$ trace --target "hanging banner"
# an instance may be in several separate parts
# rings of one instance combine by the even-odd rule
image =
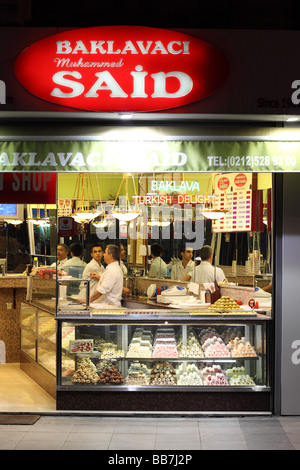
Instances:
[[[0,171],[5,172],[23,171],[32,172],[146,172],[207,172],[283,172],[300,171],[300,142],[247,142],[193,141],[159,141],[155,142],[121,141],[32,141],[16,142],[9,142],[0,142]]]

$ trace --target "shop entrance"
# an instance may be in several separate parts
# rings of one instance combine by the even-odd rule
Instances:
[[[49,312],[43,310],[42,297],[56,296],[53,279],[56,274],[49,267],[56,262],[56,245],[64,242],[69,248],[73,242],[81,244],[83,249],[82,257],[87,264],[91,259],[91,246],[100,240],[105,246],[108,242],[122,246],[126,270],[124,282],[129,291],[130,298],[124,297],[125,301],[133,301],[132,295],[145,299],[151,278],[156,283],[158,277],[149,275],[153,259],[151,255],[151,244],[159,244],[163,249],[162,257],[167,270],[161,277],[170,289],[169,281],[182,281],[176,268],[182,257],[182,244],[192,245],[194,267],[200,262],[199,251],[203,245],[209,245],[213,248],[214,264],[222,267],[226,275],[226,282],[253,289],[257,287],[261,291],[270,283],[272,274],[272,233],[269,229],[272,221],[270,206],[272,186],[272,179],[270,174],[251,175],[251,186],[252,191],[252,176],[256,186],[255,198],[251,199],[251,207],[255,207],[249,220],[254,223],[252,214],[256,213],[255,224],[250,226],[246,213],[247,191],[238,186],[240,197],[238,211],[241,219],[237,221],[233,214],[234,194],[233,189],[226,184],[232,174],[223,174],[223,179],[215,173],[188,172],[178,173],[152,173],[111,174],[89,173],[88,186],[80,188],[80,173],[61,173],[57,175],[57,201],[55,206],[44,205],[38,217],[37,210],[30,214],[41,219],[49,219],[49,225],[41,223],[34,226],[25,218],[21,225],[25,225],[29,243],[30,265],[38,264],[37,277],[33,276],[33,294],[40,304],[21,306],[21,353],[24,369],[37,381],[37,375],[32,373],[33,363],[45,370],[45,382],[48,372],[56,376],[55,368],[56,352],[53,348],[53,329],[50,325]],[[59,386],[75,374],[77,363],[61,343],[59,347]],[[224,226],[224,217],[218,220],[203,216],[196,218],[196,212],[217,210],[221,208],[231,214],[231,222]],[[137,226],[136,219],[130,221],[108,215],[113,210],[118,214],[134,212],[138,205],[145,227]],[[98,210],[99,214],[88,222],[82,218],[65,227],[62,219],[69,221],[76,209],[84,217],[89,209]],[[38,344],[44,333],[45,343],[52,336],[52,353],[47,352],[47,360]],[[76,327],[67,323],[62,326],[63,335],[69,330],[67,341],[72,341]],[[266,379],[266,362],[259,372],[255,371],[260,386]],[[8,224],[6,229],[18,234],[18,225]],[[257,226],[257,212],[261,230],[250,230]],[[233,222],[240,224],[241,230],[233,229]],[[167,211],[157,210],[163,202]],[[122,364],[121,371],[128,374],[128,369]],[[27,326],[32,320],[29,336]],[[28,208],[24,207],[24,214],[29,213]],[[37,346],[32,351],[32,345],[36,342]],[[81,271],[74,276],[80,278]],[[245,330],[237,332],[241,336]],[[106,332],[106,339],[111,335]]]

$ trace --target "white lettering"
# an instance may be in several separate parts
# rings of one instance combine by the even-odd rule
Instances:
[[[60,163],[63,167],[66,166],[67,163],[70,159],[73,154],[71,151],[69,154],[68,152],[66,157],[65,158],[65,153],[58,153],[57,155],[59,159]]]
[[[71,162],[70,161],[70,166],[77,166],[75,165],[82,166],[86,166],[86,164],[83,157],[82,153],[78,152],[77,152],[75,156]]]
[[[296,89],[297,90],[293,92],[291,98],[293,104],[298,105],[300,102],[300,96],[299,98],[300,92],[300,80],[294,80],[291,87],[292,89]]]
[[[72,49],[70,45],[71,45],[70,41],[58,41],[57,43],[56,41],[57,47],[57,54],[68,54],[72,52]]]
[[[185,96],[192,90],[193,86],[193,82],[190,76],[185,73],[181,72],[168,72],[170,73],[159,72],[151,75],[155,82],[154,88],[154,92],[151,96],[154,98],[176,98]],[[168,78],[174,78],[174,77],[178,79],[179,83],[179,89],[175,92],[170,93],[166,91],[166,82]]]
[[[0,164],[2,164],[4,166],[9,166],[10,164],[9,157],[8,159],[8,154],[5,152],[3,152],[0,156]]]
[[[86,162],[88,166],[96,166],[98,165],[100,160],[101,160],[101,154],[97,152],[93,152],[87,156]]]
[[[182,54],[190,54],[189,47],[190,42],[186,41],[174,40],[164,45],[162,41],[159,40],[154,42],[149,39],[145,44],[143,40],[134,41],[128,40],[123,43],[123,48],[115,48],[115,42],[112,40],[90,40],[90,44],[88,46],[81,40],[76,41],[74,47],[69,40],[55,42],[57,46],[56,53],[59,54],[76,54],[80,53],[85,54],[126,54],[130,53],[135,55],[141,52],[143,55],[148,54],[155,54],[159,53],[164,55],[169,54],[175,55]]]
[[[190,76],[183,72],[176,71],[167,73],[160,72],[149,75],[154,81],[154,93],[150,96],[153,98],[178,98],[183,97],[190,93],[193,87],[193,82]],[[73,98],[81,95],[85,89],[82,83],[72,80],[72,78],[80,80],[83,76],[77,71],[68,72],[62,71],[54,74],[52,78],[53,82],[60,86],[69,88],[72,91],[67,92],[60,88],[54,88],[50,94],[58,98]],[[88,98],[99,98],[99,91],[107,90],[111,92],[109,96],[113,98],[127,98],[128,95],[121,87],[108,70],[103,72],[95,73],[97,79],[90,89],[83,95]],[[134,72],[130,72],[133,78],[133,91],[130,96],[134,98],[147,98],[148,96],[145,91],[145,79],[149,72],[143,71],[142,65],[137,65]],[[167,81],[175,78],[178,82],[178,87],[177,91],[167,92]],[[120,62],[117,66],[123,66]],[[109,62],[104,65],[109,65]]]
[[[36,166],[34,165],[39,166],[40,164],[40,162],[36,162],[35,160],[35,156],[36,158],[37,153],[31,153],[30,151],[29,155],[29,159],[27,165],[30,166]]]
[[[151,53],[152,54],[157,54],[155,53],[160,52],[162,54],[168,54],[167,50],[166,49],[163,45],[161,41],[156,41],[156,45],[153,49]]]
[[[123,54],[127,54],[127,51],[131,52],[133,54],[138,54],[138,53],[137,49],[136,49],[131,41],[126,41],[125,44],[126,44],[124,48],[121,53]]]
[[[57,164],[55,156],[53,152],[49,152],[47,156],[43,162],[42,161],[41,166],[57,166]]]
[[[137,41],[137,46],[138,44],[139,48],[143,55],[149,53],[149,50],[153,42],[151,41],[147,41],[147,45],[145,48],[144,43],[143,41]]]
[[[145,77],[149,74],[146,72],[142,72],[143,68],[140,64],[135,67],[136,72],[131,72],[132,77],[133,76],[134,80],[133,93],[129,96],[136,98],[136,97],[141,98],[145,98],[148,96],[145,92]]]
[[[174,50],[174,47],[172,47],[176,44],[180,46],[179,47],[181,46],[181,42],[179,41],[172,41],[168,44],[167,48],[168,52],[172,54],[178,54],[182,53],[182,49],[180,49]]]
[[[85,95],[85,97],[89,97],[96,98],[99,96],[97,91],[104,90],[110,90],[111,92],[110,96],[114,98],[115,97],[125,98],[128,96],[122,89],[115,80],[109,72],[105,71],[94,74],[98,77],[98,79],[88,92]],[[106,86],[101,84],[106,83]]]
[[[293,364],[295,365],[299,365],[300,363],[300,340],[295,340],[294,342],[293,340],[292,346],[291,344],[292,349],[296,349],[296,351],[292,353],[291,359]]]
[[[115,52],[113,49],[114,41],[107,41],[108,47],[107,53],[110,54],[120,54],[120,49],[117,49]]]
[[[12,165],[15,166],[19,165],[24,166],[27,164],[24,161],[24,157],[28,154],[26,153],[22,153],[22,154],[15,152],[13,154],[13,158]]]
[[[97,54],[97,50],[100,52],[98,53],[105,54],[106,52],[106,50],[102,47],[105,42],[106,41],[90,41],[92,47],[91,48],[91,54]]]
[[[70,80],[64,77],[65,75],[73,77],[77,79],[81,79],[82,77],[80,73],[76,71],[70,72],[65,72],[61,71],[63,72],[58,72],[53,75],[52,80],[58,85],[64,86],[72,89],[72,91],[68,93],[64,92],[58,88],[54,88],[50,95],[61,98],[71,98],[76,97],[83,93],[85,87],[81,83]]]
[[[82,41],[80,40],[76,42],[76,45],[72,52],[72,54],[77,54],[78,52],[78,51],[84,54],[89,54],[89,52]]]

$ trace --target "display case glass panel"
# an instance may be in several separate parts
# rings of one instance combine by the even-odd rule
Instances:
[[[90,386],[102,388],[107,386],[121,389],[167,387],[207,387],[211,386],[222,387],[245,387],[256,390],[266,389],[269,385],[269,379],[266,328],[265,323],[250,322],[246,324],[240,323],[206,323],[193,322],[184,324],[154,323],[117,324],[113,325],[92,323],[65,322],[61,321],[61,362],[58,384],[67,387],[83,387]]]
[[[55,376],[56,374],[56,328],[57,324],[55,319],[55,315],[37,307],[23,302],[21,305],[21,351],[27,355],[32,360]]]
[[[37,350],[37,362],[46,369],[54,375],[56,375],[56,322],[54,319],[53,315],[42,310],[37,310],[38,320]]]
[[[21,307],[21,350],[28,355],[31,359],[36,360],[36,316],[36,307],[29,305],[23,303]]]

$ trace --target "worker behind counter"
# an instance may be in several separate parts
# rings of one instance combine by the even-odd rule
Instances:
[[[64,263],[63,268],[66,272],[69,272],[69,268],[72,267],[85,267],[86,263],[82,260],[83,250],[82,245],[79,243],[72,243],[70,246],[71,258]]]
[[[122,293],[123,287],[123,275],[122,270],[120,266],[120,247],[111,244],[106,247],[103,257],[104,261],[107,265],[97,285],[95,292],[91,295],[90,299],[90,303],[97,301],[115,306],[121,306]],[[91,275],[93,278],[94,274]]]
[[[102,260],[104,252],[101,243],[96,243],[92,245],[90,255],[92,259],[86,266],[83,272],[82,277],[83,280],[90,280],[90,296],[94,293],[96,289],[101,276],[104,273],[105,269],[102,264]],[[80,287],[79,297],[83,299],[86,294],[86,286],[81,282]]]
[[[162,256],[163,250],[161,246],[157,243],[155,243],[151,245],[151,253],[152,261],[148,275],[148,277],[166,277],[167,275],[167,266],[166,264],[163,260],[161,256]]]
[[[56,265],[58,269],[61,269],[68,260],[69,250],[68,246],[67,245],[62,243],[57,245],[57,262],[55,262],[50,266],[52,267],[56,267]]]
[[[171,279],[174,280],[186,281],[190,281],[193,275],[195,263],[192,261],[193,255],[193,249],[183,244],[180,251],[182,259],[173,265],[171,273]]]
[[[222,269],[218,267],[212,265],[213,254],[210,245],[204,245],[200,250],[199,254],[201,259],[201,264],[195,268],[194,273],[192,280],[197,283],[212,283],[216,280],[218,282],[223,282],[225,279],[225,275]]]

